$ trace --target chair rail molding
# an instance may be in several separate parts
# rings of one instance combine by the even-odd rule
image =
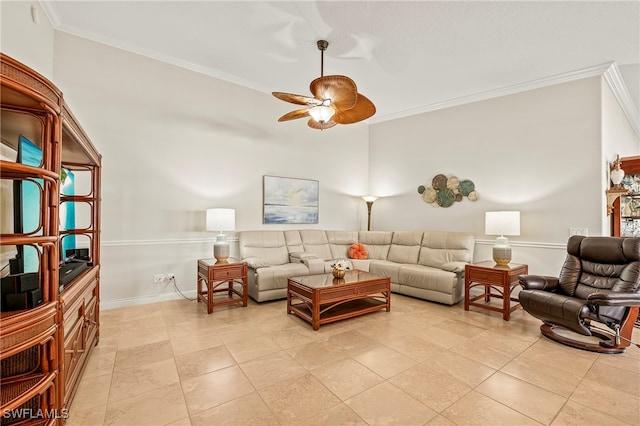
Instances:
[[[566,250],[566,243],[537,242],[511,241],[510,239],[509,244],[510,246],[531,248],[540,249]],[[495,246],[495,240],[477,239],[475,241],[476,245],[480,245]]]
[[[216,237],[211,238],[193,238],[171,239],[162,239],[140,240],[119,240],[101,241],[101,246],[107,247],[124,246],[160,245],[187,244],[191,244],[208,243],[212,244],[216,242]],[[232,242],[237,242],[239,237],[227,237],[227,241]]]

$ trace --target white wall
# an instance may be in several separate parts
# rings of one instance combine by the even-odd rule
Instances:
[[[384,197],[376,201],[372,218],[372,229],[434,229],[468,231],[477,236],[475,260],[490,259],[494,236],[484,236],[484,212],[496,210],[521,210],[521,236],[509,238],[513,246],[513,261],[529,264],[531,273],[557,274],[565,256],[565,246],[570,227],[589,228],[589,235],[603,235],[602,218],[604,210],[601,194],[600,99],[600,76],[576,81],[376,124],[370,126],[370,167],[371,193]],[[417,191],[418,185],[431,186],[431,178],[440,173],[474,181],[480,198],[473,203],[466,198],[447,208],[435,207],[423,201]]]
[[[362,227],[364,202],[355,197],[367,192],[368,130],[366,124],[339,126],[323,132],[307,128],[305,120],[278,124],[277,117],[298,106],[285,103],[265,94],[154,60],[63,33],[55,33],[55,82],[63,92],[68,103],[103,157],[102,194],[102,299],[106,304],[133,298],[152,297],[161,290],[152,284],[153,273],[174,273],[182,290],[195,290],[196,260],[200,257],[211,257],[214,236],[204,231],[204,210],[210,207],[236,208],[236,229],[281,229],[285,227],[262,224],[262,175],[274,175],[318,180],[320,184],[320,222],[316,225],[289,225],[288,228],[356,229]]]
[[[1,51],[28,66],[53,82],[53,67],[54,45],[53,41],[54,29],[37,1],[0,1],[0,20],[1,24],[0,37],[0,43]],[[33,21],[31,11],[32,4],[35,8],[39,17],[37,24]]]

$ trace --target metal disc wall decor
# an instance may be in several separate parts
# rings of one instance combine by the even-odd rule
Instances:
[[[475,201],[479,198],[473,181],[467,179],[461,180],[454,176],[447,176],[443,174],[437,174],[431,181],[431,187],[423,185],[418,186],[418,192],[422,197],[423,201],[437,207],[449,207],[455,203],[462,201],[465,196],[471,201]]]

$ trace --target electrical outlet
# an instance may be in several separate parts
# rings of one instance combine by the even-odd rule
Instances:
[[[153,277],[153,283],[156,284],[160,284],[164,283],[165,279],[165,275],[163,274],[154,274]]]
[[[588,228],[569,228],[569,236],[578,235],[588,236]]]
[[[175,280],[175,275],[172,273],[168,273],[166,276],[167,281],[171,281],[170,282]]]

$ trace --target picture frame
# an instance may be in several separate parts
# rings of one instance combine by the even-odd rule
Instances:
[[[317,224],[319,216],[319,181],[315,180],[264,175],[263,178],[263,224]]]

